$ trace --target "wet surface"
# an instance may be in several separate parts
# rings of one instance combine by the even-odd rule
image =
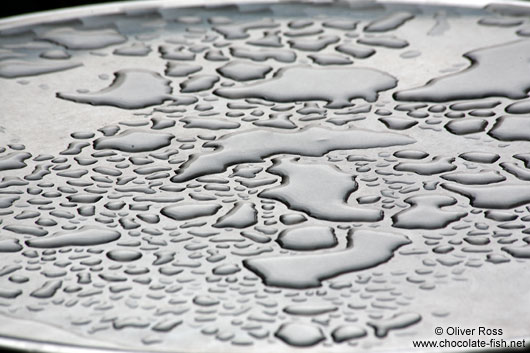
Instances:
[[[337,352],[412,350],[412,338],[436,339],[435,326],[503,328],[503,340],[529,337],[530,203],[530,109],[528,69],[528,19],[517,15],[524,8],[495,6],[477,8],[361,3],[315,3],[257,4],[150,9],[76,18],[68,21],[0,29],[0,102],[4,112],[0,121],[0,345],[17,347],[17,338],[53,353],[54,349],[44,343],[145,351],[236,352],[302,351]]]

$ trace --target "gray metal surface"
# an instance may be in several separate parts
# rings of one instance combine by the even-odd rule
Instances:
[[[530,25],[525,4],[453,6],[448,3],[344,2],[328,3],[310,2],[192,3],[162,1],[117,4],[0,20],[0,346],[48,352],[123,351],[184,352],[250,352],[455,351],[471,347],[415,348],[412,342],[422,339],[453,342],[483,341],[492,346],[529,338],[530,178],[530,111],[528,70]]]

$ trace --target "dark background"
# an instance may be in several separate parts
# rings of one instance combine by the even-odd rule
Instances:
[[[17,0],[4,0],[0,9],[0,18],[36,12],[77,6],[111,2],[103,0],[98,1],[80,0],[33,0],[29,1]]]

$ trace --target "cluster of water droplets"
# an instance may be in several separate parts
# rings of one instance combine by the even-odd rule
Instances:
[[[451,282],[467,281],[467,273],[529,258],[530,154],[525,152],[530,138],[527,61],[528,32],[522,19],[510,17],[506,9],[468,10],[469,26],[508,30],[513,39],[460,53],[453,68],[440,68],[439,77],[424,77],[421,86],[404,87],[402,74],[380,63],[398,59],[404,67],[420,56],[421,39],[442,37],[457,14],[443,8],[330,5],[293,3],[161,10],[86,18],[69,22],[6,30],[0,38],[0,80],[28,87],[37,75],[64,75],[74,81],[79,72],[93,73],[93,61],[123,62],[125,67],[110,74],[94,75],[88,89],[41,86],[45,98],[76,110],[105,107],[109,123],[91,131],[71,131],[64,149],[48,155],[9,140],[0,151],[0,255],[0,309],[7,321],[28,320],[44,322],[68,332],[98,340],[107,347],[123,344],[164,349],[194,339],[237,346],[260,345],[374,347],[395,330],[413,329],[451,314],[441,305],[427,312],[415,306],[416,298]],[[427,19],[433,22],[428,34],[404,37]],[[117,121],[113,114],[126,110],[129,118]],[[143,60],[149,65],[128,66]]]

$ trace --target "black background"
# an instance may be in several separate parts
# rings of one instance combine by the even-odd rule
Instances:
[[[35,0],[31,1],[11,0],[4,0],[0,8],[0,18],[42,11],[83,5],[87,5],[110,2],[103,0],[98,1],[80,0]]]

